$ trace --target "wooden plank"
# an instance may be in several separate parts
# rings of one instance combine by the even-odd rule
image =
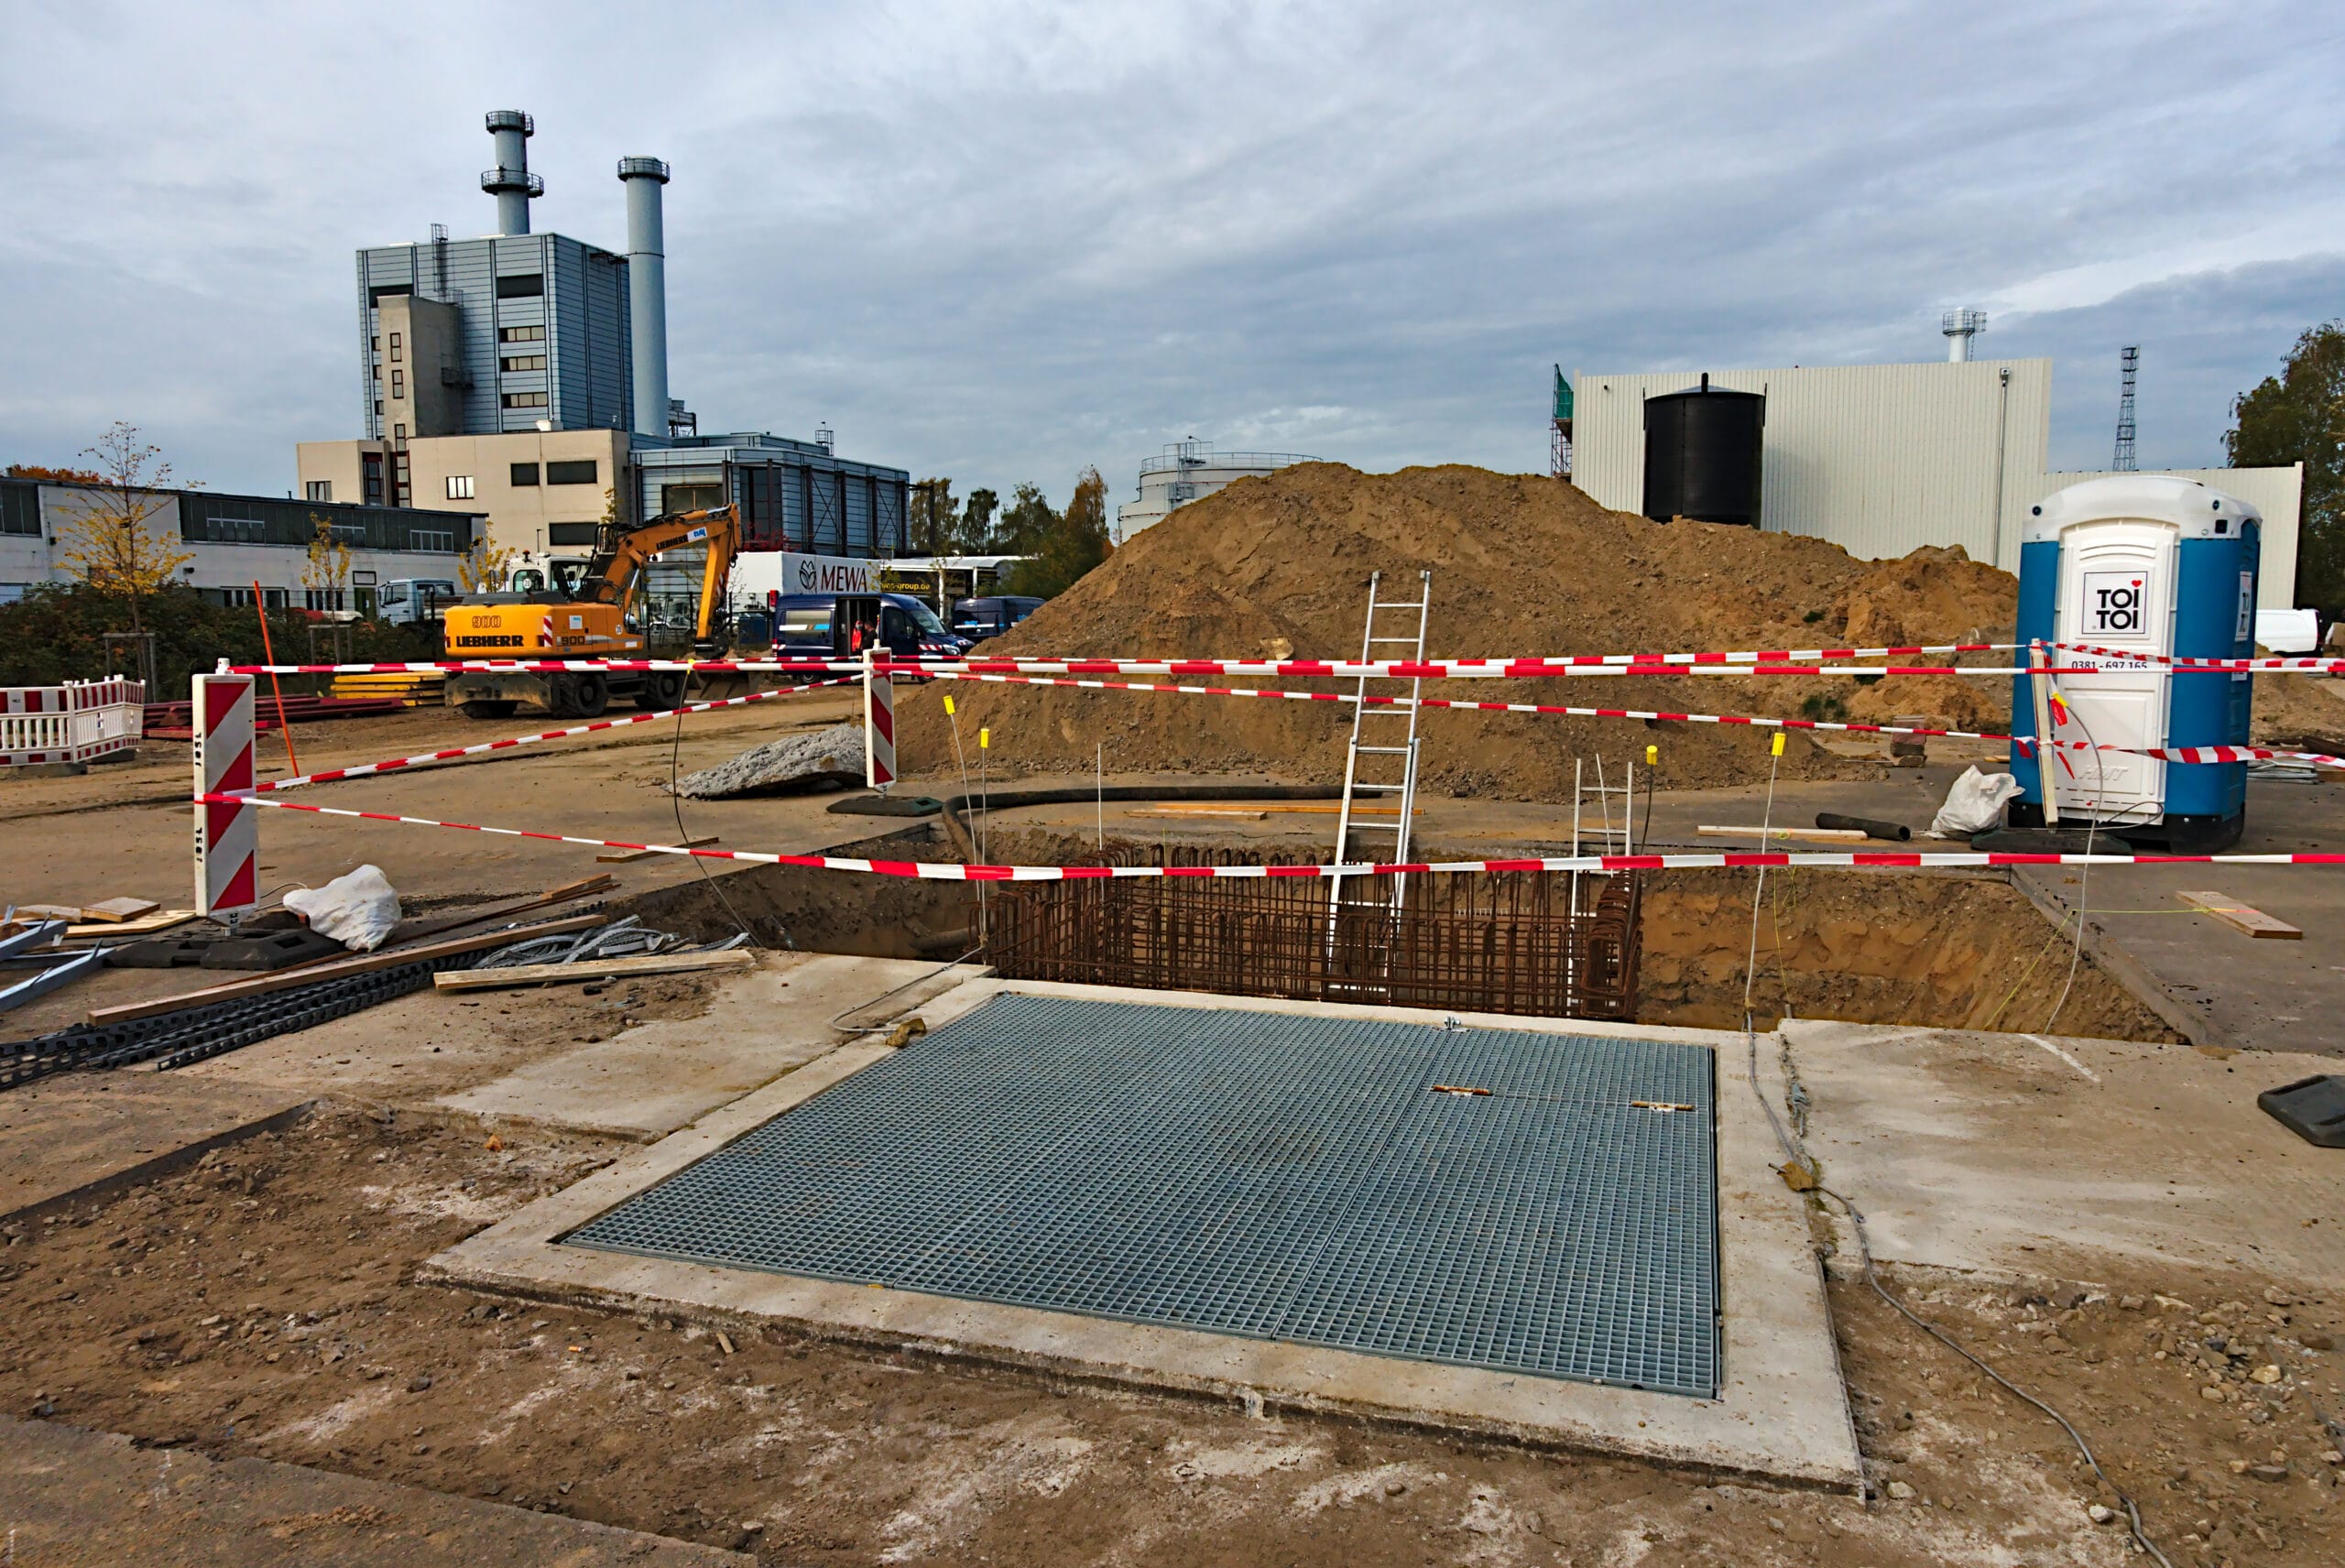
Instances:
[[[81,913],[87,921],[117,924],[147,915],[160,909],[160,901],[125,897],[118,897],[83,907]]]
[[[1207,818],[1265,821],[1269,813],[1260,808],[1228,807],[1144,807],[1128,810],[1122,814],[1128,817]]]
[[[1869,835],[1861,830],[1827,829],[1794,826],[1775,826],[1765,829],[1768,839],[1838,843],[1865,842]],[[1718,837],[1755,838],[1762,833],[1761,824],[1737,825],[1706,825],[1697,826],[1697,835]]]
[[[312,982],[398,966],[425,959],[454,955],[605,924],[608,917],[595,912],[528,926],[298,965],[247,979],[136,1003],[93,1010],[84,1016],[91,1025],[103,1025],[300,986]]]
[[[580,898],[615,890],[618,886],[617,880],[605,873],[555,887],[537,897],[505,905],[482,908],[450,916],[402,921],[394,933],[393,941],[406,942]]]
[[[595,858],[598,864],[622,864],[650,858],[663,852],[647,849],[633,851],[611,851],[598,854]],[[682,840],[679,846],[687,848],[709,845],[718,842],[718,835],[708,834],[687,837]]]
[[[168,929],[191,921],[198,918],[195,911],[188,909],[161,910],[122,921],[71,925],[65,934],[75,938],[97,936],[117,937],[142,934]]]
[[[1336,815],[1341,813],[1339,802],[1241,803],[1225,806],[1190,805],[1141,806],[1127,809],[1126,815],[1203,816],[1235,815],[1260,818],[1271,814],[1305,814]],[[1398,817],[1400,808],[1396,806],[1354,806],[1354,817]],[[1412,816],[1423,815],[1423,808],[1412,808]]]
[[[2301,929],[2245,905],[2218,891],[2176,891],[2177,899],[2252,938],[2277,940],[2302,940]]]
[[[531,964],[483,970],[444,972],[434,976],[435,991],[464,992],[536,985],[582,983],[638,975],[751,968],[757,961],[755,953],[736,949],[727,951],[636,956],[567,964]]]

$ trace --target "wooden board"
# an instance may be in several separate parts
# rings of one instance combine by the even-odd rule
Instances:
[[[1238,815],[1260,819],[1271,814],[1340,815],[1340,802],[1235,804],[1226,806],[1196,805],[1142,806],[1129,809],[1125,814],[1145,816],[1216,816]],[[1354,817],[1398,817],[1400,809],[1396,806],[1354,806]],[[1422,815],[1423,808],[1412,808],[1412,816]]]
[[[2177,899],[2252,938],[2281,940],[2302,940],[2302,930],[2215,891],[2179,891],[2176,893]]]
[[[444,972],[434,976],[435,991],[465,992],[535,985],[584,983],[630,976],[749,968],[755,965],[756,954],[737,949],[719,952],[649,955],[569,964],[531,964],[485,970]]]
[[[649,858],[660,855],[662,851],[647,849],[633,851],[610,851],[598,854],[595,858],[598,864],[623,864]],[[682,839],[679,846],[687,848],[705,846],[718,842],[718,835],[708,834],[693,836]]]
[[[1265,821],[1269,813],[1260,808],[1232,807],[1143,807],[1128,810],[1122,814],[1128,817],[1207,818]]]
[[[83,907],[81,913],[86,920],[93,922],[119,923],[137,919],[154,912],[161,907],[159,901],[125,897],[118,897]]]
[[[95,1027],[223,1001],[292,988],[317,981],[395,967],[424,959],[459,954],[601,925],[609,918],[598,913],[575,916],[524,927],[317,962],[242,980],[136,1003],[92,1010],[84,1017]]]
[[[1775,826],[1765,829],[1768,839],[1799,840],[1832,843],[1865,842],[1869,836],[1863,830],[1785,826]],[[1696,831],[1700,836],[1747,838],[1757,838],[1762,831],[1760,824],[1743,825],[1699,825]]]
[[[98,936],[117,937],[144,934],[168,929],[192,921],[198,918],[195,911],[188,909],[163,910],[120,921],[71,925],[65,934],[76,938]]]
[[[403,920],[395,931],[392,940],[402,943],[569,901],[615,890],[618,886],[617,880],[607,874],[601,874],[557,887],[534,898],[505,905],[484,907],[449,916]]]

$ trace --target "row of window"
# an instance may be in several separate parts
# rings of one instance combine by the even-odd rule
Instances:
[[[500,342],[505,343],[540,343],[545,341],[546,328],[542,325],[503,326],[499,332]]]

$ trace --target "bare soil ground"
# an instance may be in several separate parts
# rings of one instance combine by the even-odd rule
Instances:
[[[327,1109],[304,1125],[213,1154],[199,1168],[5,1236],[0,1269],[0,1402],[8,1410],[224,1456],[264,1455],[755,1551],[778,1563],[1389,1564],[1447,1563],[2118,1563],[2121,1531],[2086,1512],[2116,1498],[2080,1472],[2056,1430],[1894,1318],[1860,1283],[1836,1281],[1831,1295],[1878,1499],[1789,1493],[1591,1457],[1474,1449],[1434,1440],[872,1355],[727,1323],[643,1320],[474,1297],[409,1282],[429,1254],[621,1153],[625,1146],[551,1134],[501,1135],[354,1109]],[[2337,1418],[2336,1301],[2305,1302],[2252,1278],[2046,1278],[2003,1284],[1903,1270],[1896,1283],[1918,1306],[2076,1419],[2176,1563],[2327,1564],[2340,1551]]]

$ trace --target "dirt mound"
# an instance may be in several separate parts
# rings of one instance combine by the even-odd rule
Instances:
[[[1566,482],[1451,465],[1369,475],[1338,464],[1309,463],[1247,481],[1174,512],[984,651],[1022,657],[1356,658],[1369,574],[1381,570],[1387,597],[1412,597],[1419,571],[1434,572],[1427,652],[1435,657],[1697,650],[1967,640],[2013,621],[2015,581],[1952,550],[1924,550],[1900,561],[1861,561],[1821,539],[1700,523],[1661,524],[1602,508]],[[1009,774],[1091,770],[1096,744],[1109,770],[1265,771],[1310,782],[1340,778],[1348,705],[954,684],[966,743],[977,724],[992,728],[991,766]],[[1705,725],[1666,725],[1661,734],[1629,721],[1434,712],[1423,723],[1423,779],[1434,791],[1546,800],[1569,795],[1575,756],[1622,761],[1658,743],[1665,787],[1699,787],[1747,780],[1765,768],[1766,736]],[[1846,680],[1588,678],[1444,684],[1428,695],[1652,710],[1799,714],[1804,700],[1839,702],[1825,717],[1926,713],[1959,727],[1998,727],[2006,689],[1989,680],[1896,681],[1862,690]],[[906,768],[934,772],[953,756],[937,687],[905,698],[899,717]],[[1850,767],[1793,736],[1784,761],[1786,777],[1829,777]],[[1239,681],[1237,684],[1336,689],[1329,682]]]

